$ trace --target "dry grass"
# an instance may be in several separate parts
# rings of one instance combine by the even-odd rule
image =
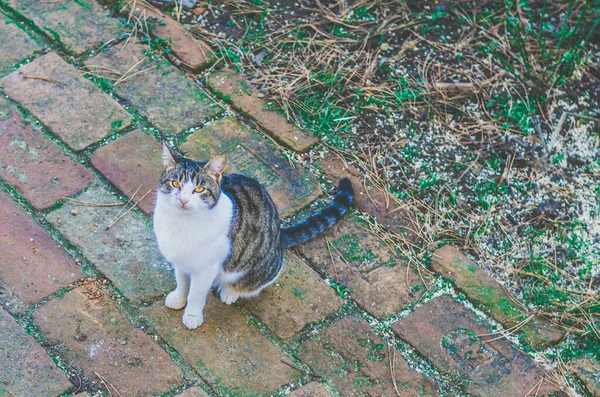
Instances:
[[[519,293],[532,286],[552,286],[554,292],[564,294],[564,301],[536,305],[535,312],[576,333],[594,332],[598,315],[597,273],[591,272],[586,278],[565,269],[566,258],[539,242],[530,242],[521,232],[529,228],[556,234],[566,233],[560,229],[573,221],[549,216],[535,208],[535,203],[520,201],[514,192],[525,184],[560,175],[569,183],[545,182],[548,196],[573,201],[573,194],[583,194],[582,181],[552,161],[558,136],[565,136],[575,117],[564,110],[564,104],[576,98],[565,94],[565,81],[580,81],[584,77],[598,85],[596,60],[590,59],[589,41],[594,22],[587,3],[563,1],[527,9],[520,5],[508,7],[500,4],[475,6],[458,3],[446,9],[429,6],[416,11],[417,5],[398,1],[364,0],[326,4],[317,1],[293,14],[274,10],[259,2],[228,0],[221,8],[206,3],[208,18],[219,19],[223,8],[231,11],[235,34],[219,35],[215,28],[195,26],[190,29],[199,37],[219,46],[223,61],[240,69],[299,125],[321,134],[326,145],[364,173],[366,182],[387,194],[385,206],[420,215],[417,222],[407,226],[411,237],[382,230],[379,224],[369,225],[388,245],[396,245],[413,266],[422,269],[428,255],[441,243],[450,242],[471,253],[508,288]],[[406,158],[406,150],[414,137],[393,129],[406,129],[398,115],[411,119],[425,119],[413,129],[431,136],[432,145],[422,155],[438,156],[427,151],[440,144],[455,146],[456,154],[470,158],[462,170],[450,172],[442,162],[454,159],[440,158],[436,162],[424,156],[417,163]],[[492,160],[501,163],[498,172],[493,175],[495,190],[505,189],[508,197],[477,209],[474,195],[464,191],[480,183],[486,167]],[[443,177],[434,192],[414,188],[424,164]],[[532,269],[528,262],[532,244],[538,244],[547,274]],[[513,246],[500,252],[490,247],[490,226]],[[550,29],[563,32],[562,36],[547,34]],[[389,121],[391,128],[380,128],[381,121]],[[595,123],[596,116],[582,115]],[[522,207],[515,211],[510,207],[516,203]],[[443,20],[435,30],[435,19]]]
[[[340,1],[341,9],[337,12],[332,12],[333,6],[325,6],[318,2],[316,8],[306,8],[306,12],[320,17],[307,20],[299,17],[295,20],[286,15],[270,14],[270,21],[274,26],[267,39],[261,40],[260,47],[249,51],[203,29],[194,26],[191,30],[199,36],[220,46],[225,61],[239,63],[231,57],[239,57],[246,73],[253,76],[253,82],[263,87],[264,92],[268,93],[286,113],[289,119],[304,123],[297,110],[310,111],[298,97],[307,92],[317,92],[348,108],[358,88],[378,101],[394,96],[394,83],[378,79],[375,75],[378,58],[382,52],[381,46],[374,46],[369,37],[388,28],[388,32],[410,27],[417,24],[409,21],[408,14],[401,8],[388,9],[380,2],[359,1],[350,7]],[[261,7],[249,1],[229,1],[223,3],[234,10],[233,14],[243,20],[263,12]],[[380,7],[381,18],[374,21],[346,21],[355,10],[364,7]],[[333,24],[348,31],[347,37],[337,37],[325,31],[323,25]],[[359,116],[349,109],[347,122]],[[320,77],[318,71],[324,71]],[[297,36],[302,31],[302,37]]]

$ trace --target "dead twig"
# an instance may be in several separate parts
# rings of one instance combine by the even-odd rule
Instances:
[[[388,351],[388,355],[390,367],[390,373],[395,392],[398,397],[402,397],[401,396],[398,389],[396,380],[395,363],[395,353],[396,353],[395,349],[388,344],[387,345]]]
[[[125,204],[125,205],[109,223],[109,224],[106,229],[107,231],[113,225],[120,216],[121,214],[133,199],[137,194],[143,185],[144,184],[140,184],[140,185],[135,191],[133,194]]]
[[[567,112],[563,112],[556,127],[555,128],[551,137],[550,142],[548,145],[549,148],[553,148],[556,141],[565,121],[567,116]]]
[[[94,373],[101,381],[107,390],[110,396],[112,397],[113,395],[111,391],[111,388],[116,392],[117,396],[122,397],[119,391],[109,382],[101,375],[98,372],[94,371]]]
[[[24,80],[25,79],[30,79],[39,80],[51,83],[61,88],[63,88],[67,86],[66,84],[51,78],[40,76],[35,76],[23,75]]]
[[[600,118],[598,118],[581,114],[569,112],[565,112],[566,114],[579,118],[581,118],[597,122],[600,122]]]
[[[137,207],[140,202],[150,193],[155,189],[150,189],[124,213],[122,214],[121,215],[122,209],[119,213],[109,224],[105,230],[108,230],[122,218],[127,215],[130,211]],[[128,202],[129,203],[137,193],[137,189],[136,192]]]
[[[316,380],[321,380],[322,382],[322,378],[309,371],[305,371],[290,363],[282,359],[280,359],[280,362],[290,367],[290,368],[294,369],[303,374],[306,373],[310,376]]]
[[[472,83],[459,82],[453,83],[445,83],[441,82],[439,83],[435,83],[434,86],[436,89],[444,91],[474,91],[476,88],[474,84]]]
[[[296,370],[301,373],[302,373],[306,372],[296,366],[282,359],[280,359],[280,363],[281,362],[286,365]]]

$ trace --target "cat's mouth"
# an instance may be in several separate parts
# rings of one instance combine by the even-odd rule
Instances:
[[[192,208],[186,203],[187,204],[182,204],[178,202],[179,203],[174,203],[174,207],[178,210],[184,212],[186,212],[190,210]]]

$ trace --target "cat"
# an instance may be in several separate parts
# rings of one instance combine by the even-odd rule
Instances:
[[[227,157],[223,155],[215,157],[207,162],[199,162],[186,158],[164,143],[162,158],[164,169],[158,189],[153,219],[154,228],[161,254],[175,267],[176,289],[166,296],[165,305],[173,310],[185,307],[183,322],[188,329],[195,329],[203,323],[203,311],[208,294],[214,286],[217,290],[222,301],[229,305],[237,301],[239,297],[247,298],[256,296],[266,287],[276,280],[283,267],[283,249],[303,243],[313,238],[338,221],[350,208],[354,195],[351,182],[346,178],[340,180],[336,197],[330,205],[295,226],[282,228],[276,207],[268,193],[256,180],[243,175],[224,173],[227,163]]]

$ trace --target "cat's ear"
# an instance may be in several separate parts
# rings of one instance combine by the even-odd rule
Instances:
[[[221,177],[226,167],[227,163],[227,155],[221,155],[212,159],[204,166],[205,170],[216,178],[217,183],[220,183]]]
[[[166,171],[170,171],[176,167],[180,159],[180,155],[172,148],[165,142],[163,142],[163,149],[162,156],[163,166]]]

